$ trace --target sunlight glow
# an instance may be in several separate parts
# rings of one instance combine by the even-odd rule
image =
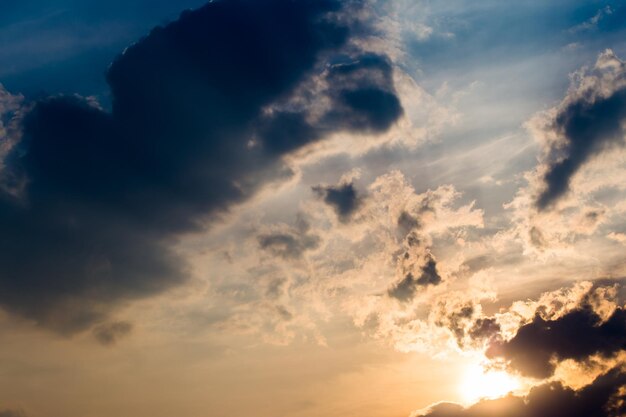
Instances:
[[[497,370],[489,370],[478,364],[474,364],[467,368],[459,387],[463,400],[468,404],[477,402],[482,399],[492,399],[504,396],[511,392],[518,390],[521,386],[520,381],[515,377],[503,371]]]

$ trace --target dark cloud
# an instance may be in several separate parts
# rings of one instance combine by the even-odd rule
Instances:
[[[545,237],[541,230],[534,226],[530,228],[529,233],[529,238],[532,245],[538,248],[544,248],[548,246],[548,242]]]
[[[350,130],[366,132],[382,132],[388,129],[403,112],[402,108],[393,88],[392,67],[388,59],[384,56],[372,54],[366,54],[353,61],[334,65],[330,68],[327,79],[332,87],[328,89],[329,96],[332,102],[331,110],[325,115],[325,121],[331,126],[338,125]]]
[[[7,410],[0,410],[0,417],[26,417],[26,415],[23,411],[17,410],[11,410],[5,409]]]
[[[422,267],[421,274],[416,281],[417,285],[423,286],[430,285],[438,285],[441,281],[441,277],[437,270],[437,265],[435,261],[432,257],[428,257],[427,263]]]
[[[343,185],[333,186],[316,186],[312,188],[324,201],[334,209],[341,222],[347,222],[361,204],[362,200],[357,191],[353,183],[348,183]]]
[[[266,288],[265,293],[266,296],[271,299],[276,299],[280,297],[284,292],[287,285],[287,280],[284,278],[275,278],[270,281]]]
[[[391,79],[391,67],[385,57],[361,54],[345,44],[350,34],[347,20],[338,15],[343,4],[335,0],[221,0],[182,14],[178,21],[156,29],[128,49],[112,63],[106,75],[112,98],[111,113],[78,96],[53,97],[37,101],[23,121],[23,139],[6,158],[3,178],[15,179],[4,187],[13,187],[13,193],[0,193],[0,304],[9,311],[23,315],[38,324],[65,333],[81,330],[104,318],[112,307],[123,301],[154,294],[186,281],[186,266],[172,248],[180,234],[200,230],[206,221],[253,194],[262,184],[291,174],[281,161],[281,155],[339,129],[375,133],[388,128],[401,113]],[[313,75],[324,74],[332,105],[319,120],[311,121],[307,110],[291,108],[267,112],[275,103],[287,102]],[[351,57],[348,64],[326,66],[331,54]],[[287,236],[264,239],[270,248],[282,240],[286,249],[292,246]]]
[[[411,300],[414,296],[417,291],[418,287],[412,273],[408,273],[404,278],[388,290],[388,295],[391,297],[404,302]]]
[[[132,324],[124,321],[120,321],[116,322],[106,323],[96,326],[93,330],[94,336],[98,342],[105,346],[110,346],[115,344],[122,338],[127,336],[132,330]]]
[[[264,233],[257,236],[259,246],[264,250],[275,256],[281,257],[284,259],[299,259],[306,251],[316,249],[320,244],[320,240],[319,236],[309,233],[310,227],[308,223],[303,218],[299,218],[295,227],[279,231]]]
[[[427,256],[426,263],[420,268],[420,273],[416,278],[411,272],[407,273],[403,279],[388,290],[388,295],[401,301],[408,301],[413,298],[420,287],[424,287],[430,285],[437,286],[442,280],[437,270],[437,265],[435,259],[431,256]]]
[[[296,259],[301,257],[304,252],[310,249],[316,249],[319,245],[319,237],[312,235],[301,235],[285,233],[276,233],[272,234],[264,234],[258,236],[258,242],[262,249],[266,250],[275,255],[287,259]]]
[[[547,208],[567,193],[572,178],[586,162],[601,152],[613,146],[624,144],[624,133],[623,125],[626,114],[626,88],[617,88],[609,94],[605,94],[599,91],[604,86],[598,85],[566,100],[566,104],[560,108],[550,127],[561,139],[558,143],[552,144],[549,152],[546,173],[542,176],[545,188],[537,198],[536,205],[538,209],[543,210]],[[626,64],[613,62],[622,68],[614,71],[622,72],[616,76],[624,78]],[[599,59],[599,64],[604,60],[614,58],[605,54]]]
[[[276,305],[275,308],[278,315],[283,321],[289,321],[293,319],[293,314],[285,307],[281,305]]]
[[[359,133],[379,133],[388,129],[403,113],[400,101],[396,96],[392,76],[393,69],[387,57],[374,54],[358,54],[354,59],[348,62],[329,65],[323,76],[325,87],[318,91],[303,91],[298,101],[316,102],[326,98],[328,107],[321,116],[316,116],[307,108],[300,105],[292,104],[288,100],[276,109],[260,118],[254,137],[269,154],[280,154],[290,151],[317,140],[331,132],[339,130],[347,130]]]
[[[594,380],[590,385],[584,387],[579,390],[575,390],[565,387],[558,382],[554,382],[534,387],[526,397],[518,397],[510,395],[499,399],[481,401],[467,408],[451,403],[440,403],[418,417],[499,417],[503,416],[518,417],[614,417],[623,416],[626,411],[626,397],[624,389],[626,385],[626,374],[621,369],[615,368]]]
[[[616,309],[605,322],[589,305],[584,305],[558,318],[549,321],[537,314],[531,322],[519,328],[516,334],[510,341],[498,341],[492,344],[487,351],[487,356],[493,358],[501,358],[507,361],[511,367],[524,375],[539,378],[549,378],[554,372],[556,362],[571,359],[578,361],[586,361],[591,355],[600,355],[604,357],[611,357],[620,351],[626,349],[626,311],[620,308]]]
[[[475,312],[475,308],[472,304],[468,304],[455,311],[448,313],[437,322],[438,326],[447,327],[452,332],[459,346],[463,346],[466,329],[468,323],[471,319]],[[445,309],[445,305],[441,306],[446,310]]]
[[[500,326],[494,318],[480,318],[475,321],[473,325],[470,329],[468,333],[470,337],[474,340],[482,340],[494,338],[499,336],[501,330]]]
[[[418,219],[405,211],[402,211],[397,221],[398,233],[402,238],[406,237],[411,231],[418,229],[421,227]]]

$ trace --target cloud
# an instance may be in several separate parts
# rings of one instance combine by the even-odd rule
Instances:
[[[132,324],[124,321],[119,321],[115,322],[106,323],[96,326],[93,330],[93,334],[98,342],[105,346],[110,346],[116,344],[119,339],[127,336],[132,330]]]
[[[336,131],[349,130],[373,134],[389,128],[402,111],[394,91],[390,64],[384,56],[367,54],[348,44],[352,15],[336,0],[272,0],[261,3],[250,0],[224,0],[212,2],[197,10],[184,12],[176,22],[156,29],[127,49],[112,63],[106,75],[112,98],[112,112],[105,111],[92,101],[75,96],[48,97],[31,104],[22,121],[21,139],[6,155],[3,176],[25,186],[0,194],[0,304],[8,311],[22,315],[38,324],[68,335],[105,319],[112,308],[126,301],[158,293],[186,281],[189,268],[174,247],[181,234],[197,231],[231,206],[246,200],[265,184],[292,175],[282,159],[285,154]],[[312,104],[301,97],[316,79],[324,84],[327,105],[320,114],[312,114]],[[342,58],[328,66],[333,54]]]
[[[602,19],[613,14],[613,9],[608,5],[601,9],[596,12],[596,14],[584,22],[573,27],[568,30],[572,33],[588,31],[597,29],[599,24]]]
[[[25,110],[24,105],[24,97],[21,95],[14,95],[9,92],[0,83],[0,186],[4,191],[9,193],[13,190],[19,190],[20,185],[15,182],[15,179],[10,177],[5,170],[5,159],[15,144],[21,139],[20,118]]]
[[[412,202],[414,205],[411,213],[405,209],[401,210],[396,221],[396,236],[402,243],[402,249],[398,251],[397,260],[397,267],[402,278],[391,287],[386,293],[391,297],[404,302],[412,300],[420,288],[440,285],[443,279],[438,269],[435,257],[431,252],[432,240],[428,229],[433,226],[433,220],[444,214],[447,205],[458,196],[454,190],[448,187],[442,187],[436,190],[425,193],[422,198]],[[455,228],[454,224],[444,222],[445,227]]]
[[[611,232],[606,236],[610,239],[617,242],[624,244],[626,244],[626,234],[619,232]]]
[[[14,410],[6,409],[4,410],[0,410],[0,417],[24,417],[27,415],[22,411],[18,410]]]
[[[303,217],[298,217],[295,227],[280,227],[268,232],[262,233],[257,236],[259,247],[275,256],[285,259],[296,259],[301,258],[306,251],[318,248],[320,244],[320,237],[316,235],[309,233],[310,227],[309,223]]]
[[[480,318],[475,321],[473,325],[469,331],[469,335],[473,340],[490,339],[499,336],[501,328],[500,326],[494,318]]]
[[[626,385],[626,375],[621,368],[617,367],[598,377],[590,384],[578,390],[569,389],[558,382],[552,382],[532,388],[528,395],[524,397],[508,396],[493,400],[483,400],[467,408],[451,403],[441,403],[424,412],[414,412],[411,417],[494,417],[503,415],[521,417],[537,417],[549,415],[553,417],[606,417],[623,415],[626,410],[626,398],[624,389]]]
[[[613,356],[626,348],[626,312],[620,308],[616,308],[612,315],[604,322],[589,304],[582,307],[553,320],[547,320],[537,314],[531,322],[520,327],[514,337],[510,340],[492,344],[486,353],[489,358],[503,358],[509,363],[511,367],[524,375],[539,378],[549,378],[554,372],[558,362],[568,359],[579,361],[585,361],[592,356],[597,355],[608,358]]]
[[[340,221],[347,222],[355,211],[358,209],[361,204],[361,198],[358,194],[356,188],[353,183],[348,183],[336,186],[316,186],[312,188],[324,201],[334,209]]]
[[[537,301],[516,301],[508,308],[502,308],[492,317],[485,316],[479,299],[469,303],[470,298],[453,300],[450,292],[441,298],[435,316],[439,318],[433,323],[438,327],[429,327],[431,340],[435,340],[437,328],[448,328],[455,337],[458,347],[468,354],[482,352],[486,347],[487,367],[498,369],[504,364],[525,376],[551,379],[531,387],[531,380],[524,378],[523,382],[529,390],[522,397],[511,393],[499,399],[484,399],[468,407],[452,403],[438,403],[427,409],[413,412],[411,417],[438,417],[509,416],[532,417],[549,415],[564,416],[618,416],[624,413],[626,381],[622,351],[626,345],[626,314],[621,306],[624,299],[623,279],[603,279],[592,282],[581,282],[543,294]]]
[[[330,85],[343,87],[329,89],[329,94],[332,104],[332,110],[325,116],[326,122],[332,125],[339,125],[354,131],[373,132],[384,132],[403,114],[403,110],[393,88],[392,67],[388,58],[382,55],[374,54],[367,54],[354,61],[335,65],[331,67],[327,78]]]
[[[215,230],[211,251],[201,258],[213,289],[232,288],[227,292],[215,292],[215,300],[219,300],[220,310],[229,311],[228,327],[234,331],[255,332],[259,337],[281,341],[302,337],[322,342],[327,320],[348,315],[356,325],[373,336],[397,345],[402,351],[417,348],[417,338],[423,341],[434,336],[427,315],[438,301],[457,298],[449,293],[450,285],[456,285],[451,256],[457,256],[453,251],[445,251],[451,241],[455,246],[459,236],[465,236],[465,231],[483,227],[483,213],[450,185],[418,193],[400,171],[394,171],[367,182],[358,179],[360,206],[349,222],[338,225],[335,211],[314,193],[305,193],[299,205],[300,219],[293,223],[276,222],[276,214],[268,210],[268,214],[259,218],[257,206],[249,207],[229,226]],[[419,282],[409,299],[402,303],[387,292],[409,273]],[[277,305],[283,305],[293,316],[288,325],[274,321]],[[358,171],[349,171],[333,187],[357,183]],[[441,344],[435,346],[419,343],[419,348],[440,351]],[[463,294],[473,300],[478,297],[474,287]],[[313,245],[310,236],[319,238],[319,244]],[[439,332],[450,338],[446,328]],[[300,223],[306,218],[306,228]],[[224,258],[225,249],[231,255]]]
[[[388,295],[401,301],[407,301],[412,299],[419,287],[422,287],[430,285],[437,285],[441,283],[442,279],[437,270],[437,265],[432,255],[427,255],[425,264],[420,269],[420,274],[416,277],[410,272],[399,282],[394,285],[388,292]]]
[[[601,54],[591,72],[578,74],[577,84],[572,87],[561,104],[546,115],[534,121],[535,131],[545,144],[543,164],[540,168],[542,186],[535,203],[538,210],[546,210],[565,195],[569,190],[572,178],[586,163],[599,154],[613,147],[624,145],[624,133],[623,125],[626,114],[626,63],[618,59],[612,51],[608,50]]]

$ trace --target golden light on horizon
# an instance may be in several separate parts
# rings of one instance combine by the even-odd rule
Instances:
[[[463,400],[466,404],[471,404],[483,399],[494,399],[504,396],[521,388],[521,381],[516,377],[502,370],[485,369],[481,364],[472,364],[466,368],[459,386],[459,390]]]

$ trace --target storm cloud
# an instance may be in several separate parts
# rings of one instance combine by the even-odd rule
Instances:
[[[547,209],[568,192],[572,178],[583,165],[602,152],[614,146],[623,146],[625,133],[623,126],[626,115],[626,64],[618,59],[610,50],[600,55],[593,72],[580,80],[578,89],[571,91],[557,110],[552,120],[545,129],[559,139],[549,142],[544,170],[542,175],[543,189],[536,199],[536,205],[539,210]]]
[[[104,319],[114,305],[163,291],[188,279],[187,266],[173,248],[181,234],[198,231],[227,208],[246,199],[267,182],[283,179],[292,173],[280,160],[284,154],[340,130],[379,132],[389,128],[402,112],[391,78],[391,64],[384,56],[367,54],[349,46],[350,24],[340,2],[332,0],[271,0],[263,2],[248,0],[221,0],[182,14],[177,21],[156,29],[130,47],[111,64],[106,76],[111,91],[112,111],[105,111],[92,101],[75,96],[49,97],[30,104],[22,122],[21,139],[6,156],[2,176],[5,182],[0,198],[0,305],[39,324],[69,335]],[[331,104],[317,120],[311,119],[308,109],[284,105],[314,76],[324,78]],[[342,62],[331,61],[331,56],[341,56]]]

